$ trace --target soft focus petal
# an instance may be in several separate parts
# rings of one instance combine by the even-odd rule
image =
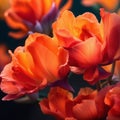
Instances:
[[[119,59],[120,57],[120,51],[119,53],[120,49],[120,21],[119,23],[120,19],[120,16],[114,13],[111,14],[106,12],[102,9],[101,10],[101,16],[103,21],[104,27],[104,31],[106,42],[105,52],[105,56],[108,56],[107,60],[108,58],[111,62],[113,59]]]
[[[20,38],[26,36],[28,31],[43,33],[51,35],[51,26],[53,22],[56,18],[57,17],[60,10],[60,7],[62,0],[44,0],[46,1],[40,0],[11,0],[10,3],[10,7],[5,13],[6,22],[7,22],[9,26],[16,30],[17,30],[21,31],[16,33],[17,35],[13,32],[10,33],[11,36],[16,38]],[[72,3],[73,0],[67,0],[65,4],[64,4],[62,9],[61,12],[66,9],[69,9],[71,7]]]
[[[9,32],[9,35],[14,37],[15,38],[21,38],[26,35],[26,34],[28,30],[28,28],[23,24],[21,19],[13,13],[11,12],[13,11],[9,10],[5,12],[5,19],[9,27],[13,28],[14,29],[19,31],[14,32],[10,31],[12,32]]]
[[[9,0],[0,0],[0,19],[4,19],[4,13],[10,6]]]
[[[86,6],[91,6],[95,4],[98,0],[82,0],[82,4]]]
[[[41,12],[42,12],[40,8],[41,8],[42,5],[40,0],[34,0],[36,1],[30,0],[31,1],[25,0],[20,0],[22,1],[18,0],[11,0],[11,8],[15,13],[16,15],[23,19],[27,21],[29,21],[33,23],[34,23],[37,18],[40,18],[41,14]],[[32,13],[32,18],[31,16]]]
[[[113,10],[118,7],[119,3],[119,0],[108,0],[110,1],[106,0],[99,0],[99,3],[105,8],[109,10]]]
[[[82,4],[86,6],[91,6],[97,4],[103,5],[101,6],[109,10],[114,10],[117,6],[119,4],[119,0],[108,0],[110,1],[106,0],[82,0]]]

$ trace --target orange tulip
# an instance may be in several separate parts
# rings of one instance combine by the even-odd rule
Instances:
[[[108,13],[101,9],[101,17],[102,19],[100,23],[98,21],[95,16],[91,13],[88,12],[78,16],[75,18],[73,14],[69,11],[65,11],[57,20],[53,25],[53,28],[54,34],[57,38],[61,47],[62,45],[69,53],[69,65],[71,66],[71,70],[76,73],[84,73],[84,79],[88,81],[91,85],[95,83],[99,80],[107,78],[110,74],[100,67],[100,66],[105,65],[111,63],[115,60],[118,60],[120,57],[120,35],[120,16],[114,13]]]
[[[4,100],[8,100],[15,99],[25,94],[29,94],[37,91],[45,87],[47,84],[52,83],[58,80],[64,79],[68,73],[69,72],[69,68],[67,64],[68,58],[68,56],[67,51],[62,48],[58,47],[56,40],[45,35],[37,33],[33,34],[31,34],[27,39],[24,47],[18,47],[14,52],[14,54],[10,52],[12,57],[12,62],[7,65],[6,65],[1,74],[2,79],[1,84],[1,90],[7,94],[9,94],[7,96],[2,99]]]
[[[51,25],[52,23],[56,18],[57,17],[60,4],[63,1],[61,0],[11,0],[11,5],[10,9],[8,9],[5,13],[6,22],[7,22],[10,27],[14,29],[18,30],[20,31],[14,32],[10,32],[9,34],[14,37],[16,38],[20,38],[26,35],[28,31],[38,32],[43,33],[50,34],[51,30]],[[68,0],[64,7],[63,5],[62,11],[69,8],[70,8],[72,4],[72,0]]]
[[[90,6],[96,4],[97,3],[101,5],[103,5],[101,6],[109,10],[114,10],[119,4],[119,0],[82,0],[82,4],[86,6]]]
[[[104,103],[104,98],[106,93],[108,89],[103,89],[105,90],[100,92],[102,93],[97,93],[97,91],[95,91],[90,88],[82,88],[79,93],[74,99],[71,94],[71,93],[64,89],[57,87],[51,89],[48,95],[48,98],[43,99],[39,104],[40,104],[41,109],[44,114],[48,114],[53,116],[58,120],[92,120],[105,119],[107,111],[107,107]]]

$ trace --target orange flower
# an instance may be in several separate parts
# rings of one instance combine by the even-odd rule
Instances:
[[[114,13],[108,13],[101,9],[101,15],[102,19],[100,23],[98,21],[95,16],[91,13],[88,12],[78,16],[75,18],[73,14],[69,11],[65,11],[57,20],[53,25],[54,36],[55,35],[59,41],[60,46],[62,46],[69,51],[69,65],[71,66],[71,70],[76,73],[84,73],[84,79],[87,80],[90,84],[94,84],[95,83],[99,80],[106,78],[109,74],[103,69],[99,66],[104,65],[111,63],[115,60],[116,60],[120,58],[120,30],[120,16]]]
[[[51,31],[50,30],[52,22],[55,20],[58,14],[58,10],[61,2],[63,0],[11,0],[11,5],[10,9],[8,9],[5,13],[5,17],[7,22],[10,27],[14,29],[19,30],[18,32],[10,32],[10,35],[16,38],[20,38],[26,35],[28,31],[39,32],[43,33],[50,34]],[[64,7],[63,6],[62,10],[70,8],[71,4],[72,4],[72,0],[68,0]]]
[[[11,53],[12,58],[12,62],[10,64],[6,65],[1,74],[2,79],[1,83],[1,87],[0,85],[2,91],[8,94],[5,98],[2,99],[7,100],[9,100],[14,99],[25,94],[29,94],[37,91],[41,89],[47,85],[47,84],[52,83],[58,80],[64,79],[68,73],[69,72],[69,68],[67,64],[68,58],[68,56],[67,51],[62,48],[58,47],[56,40],[45,35],[37,33],[33,34],[31,34],[27,39],[24,47],[18,47],[14,52],[14,54]]]
[[[114,10],[117,6],[118,4],[119,6],[119,0],[82,0],[82,4],[86,6],[90,6],[93,5],[97,3],[101,5],[105,8],[109,10]]]
[[[74,99],[71,94],[71,93],[61,88],[57,87],[51,89],[48,95],[48,98],[43,99],[39,104],[40,104],[41,109],[43,113],[47,114],[52,115],[58,120],[91,120],[104,119],[106,116],[106,107],[104,103],[104,98],[106,91],[105,89],[104,94],[99,94],[98,95],[97,91],[94,91],[90,88],[82,88],[79,93]],[[103,93],[103,91],[101,92]],[[103,108],[101,108],[102,106]],[[102,111],[100,110],[102,109]]]

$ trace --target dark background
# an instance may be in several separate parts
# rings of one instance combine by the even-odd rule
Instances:
[[[2,101],[1,99],[0,104],[0,120],[53,120],[55,119],[51,117],[46,115],[43,115],[38,104],[36,103],[23,104],[17,103],[13,101]],[[24,45],[24,40],[16,40],[8,36],[8,31],[12,30],[6,25],[5,21],[1,20],[0,21],[0,43],[5,43],[7,45],[8,49],[14,50],[17,46],[22,45]],[[83,13],[87,11],[90,11],[97,15],[99,18],[99,11],[96,11],[92,8],[91,7],[87,8],[80,5],[80,1],[78,0],[73,0],[74,2],[72,9],[71,9],[75,15],[76,16]],[[80,87],[83,87],[88,85],[83,81],[82,82],[82,78],[83,77],[74,75],[70,78],[70,82],[75,90],[76,91],[78,91]],[[0,94],[0,100],[4,95],[1,91]]]

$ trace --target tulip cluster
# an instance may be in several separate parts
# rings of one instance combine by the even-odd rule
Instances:
[[[51,88],[49,92],[46,96],[46,98],[37,98],[37,100],[43,113],[54,116],[58,120],[120,120],[120,51],[120,16],[115,12],[109,12],[102,8],[100,10],[100,21],[92,12],[86,12],[77,16],[74,16],[74,13],[67,9],[71,7],[73,0],[67,0],[63,7],[60,7],[62,0],[11,0],[9,9],[5,13],[5,19],[8,25],[12,28],[18,30],[9,32],[9,34],[16,39],[22,37],[26,37],[24,46],[18,46],[14,51],[8,50],[11,57],[11,61],[7,64],[5,66],[0,75],[1,79],[0,84],[0,89],[7,95],[1,100],[15,100],[22,97],[26,95],[30,96],[31,94],[38,93],[47,87]],[[95,86],[95,89],[89,87],[85,87],[79,86],[80,90],[76,97],[72,92],[75,92],[69,82],[69,78],[71,74],[80,75],[84,78],[82,80],[88,82],[86,83],[92,86]],[[113,0],[110,0],[110,4],[107,4],[107,1],[99,0],[90,0],[82,0],[83,4],[90,5],[94,3],[98,3],[103,5],[106,9],[111,10],[116,7],[119,1],[115,0],[114,6],[112,6]]]

